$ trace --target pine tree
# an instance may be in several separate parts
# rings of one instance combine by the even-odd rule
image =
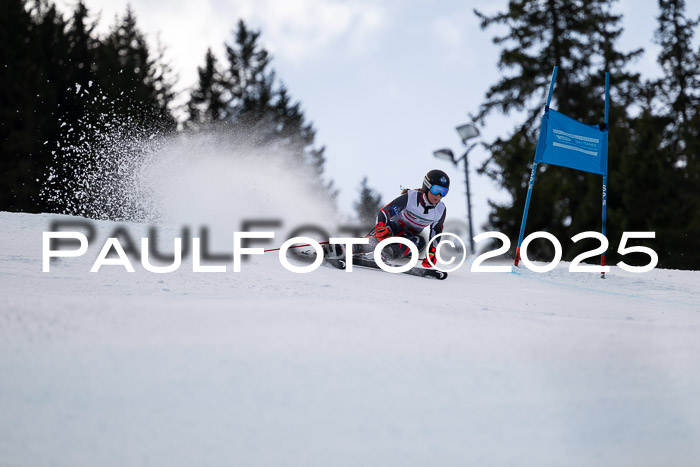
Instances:
[[[20,210],[32,212],[44,212],[51,209],[40,196],[41,187],[52,161],[51,153],[52,147],[59,139],[62,132],[60,118],[65,111],[73,106],[75,83],[69,63],[69,55],[70,46],[67,35],[68,23],[56,6],[42,0],[34,2],[30,10],[32,15],[32,25],[29,32],[33,50],[30,55],[36,62],[35,69],[39,82],[34,101],[32,118],[35,129],[32,135],[31,149],[25,162],[28,166],[20,186],[26,194]]]
[[[634,119],[630,134],[630,144],[628,150],[621,155],[621,164],[618,190],[620,194],[618,204],[622,212],[622,226],[624,231],[654,231],[669,221],[667,217],[669,211],[659,204],[659,199],[666,203],[674,192],[673,177],[672,152],[663,146],[663,133],[664,121],[652,114],[651,109],[645,108],[639,116]],[[653,246],[654,241],[649,246]]]
[[[77,91],[95,77],[93,65],[96,40],[91,37],[92,29],[87,20],[88,14],[84,4],[79,2],[70,20],[66,20],[56,6],[44,0],[30,2],[13,0],[2,16],[10,22],[1,28],[3,33],[12,31],[12,38],[3,41],[2,53],[6,54],[3,71],[11,72],[2,89],[8,93],[0,106],[3,113],[9,111],[8,117],[1,120],[10,124],[11,132],[2,148],[2,157],[10,166],[3,172],[8,188],[3,193],[0,203],[3,209],[33,212],[49,212],[62,208],[39,195],[53,162],[53,153],[58,143],[70,144],[78,132],[71,131],[85,110],[85,103]]]
[[[89,86],[90,81],[96,80],[96,49],[100,43],[93,36],[95,25],[89,23],[89,15],[88,10],[84,2],[79,1],[69,22],[66,33],[68,44],[68,66],[70,67],[71,73],[78,83],[85,87]]]
[[[224,81],[228,90],[227,103],[227,115],[230,119],[250,124],[254,124],[268,116],[268,111],[272,105],[273,93],[273,85],[275,77],[274,71],[268,69],[271,59],[268,52],[258,44],[260,31],[253,31],[247,28],[243,21],[239,20],[233,44],[226,44],[226,54],[228,65]]]
[[[225,87],[222,84],[222,77],[218,67],[217,60],[210,47],[205,55],[205,63],[203,67],[198,68],[198,85],[192,92],[187,108],[188,108],[189,119],[188,123],[190,127],[196,127],[211,124],[222,121],[226,116],[226,104],[224,100]]]
[[[281,157],[280,163],[306,167],[309,171],[310,185],[317,187],[321,193],[332,198],[336,196],[332,182],[323,181],[323,175],[325,160],[325,148],[314,148],[316,132],[311,122],[307,122],[299,102],[293,102],[285,85],[277,82],[275,72],[270,68],[271,56],[259,43],[260,31],[250,30],[241,19],[234,34],[233,44],[226,44],[226,54],[227,64],[221,83],[224,87],[223,98],[225,103],[224,120],[233,130],[246,134],[247,143],[256,146],[265,146],[268,153],[275,152]],[[206,84],[200,78],[200,88],[204,89]]]
[[[667,179],[671,189],[663,197],[659,197],[654,209],[663,215],[656,226],[658,243],[662,252],[659,264],[674,267],[696,267],[700,262],[700,202],[697,193],[700,182],[700,129],[698,113],[700,109],[700,50],[694,50],[692,44],[695,30],[700,22],[700,18],[690,19],[685,16],[685,0],[659,0],[658,28],[655,33],[655,40],[661,47],[658,61],[664,73],[662,78],[652,83],[661,110],[655,115],[657,124],[655,130],[661,136],[657,148],[660,166],[656,173],[657,177]]]
[[[374,225],[378,211],[383,207],[381,200],[381,195],[375,190],[368,186],[368,181],[367,177],[364,177],[361,182],[359,190],[359,198],[354,204],[357,219],[364,226],[369,226]]]
[[[658,87],[660,100],[677,118],[670,130],[675,133],[676,145],[681,138],[689,137],[683,133],[689,130],[688,126],[693,117],[693,112],[697,111],[696,107],[699,95],[700,83],[700,60],[699,53],[693,50],[692,42],[695,28],[700,24],[700,19],[691,20],[685,17],[685,0],[659,0],[660,13],[658,17],[658,28],[655,33],[655,41],[662,47],[658,60],[664,72],[664,77],[655,83]]]
[[[149,49],[146,38],[137,25],[135,14],[129,5],[123,18],[115,23],[110,32],[102,41],[98,63],[100,87],[114,102],[113,112],[133,120],[136,125],[161,127],[165,131],[175,129],[175,120],[170,111],[169,107],[174,96],[172,83],[168,75],[169,68],[159,55],[153,56]]]
[[[3,188],[0,192],[0,211],[38,210],[33,204],[35,179],[39,176],[36,167],[43,163],[37,156],[41,147],[37,109],[42,86],[46,86],[46,79],[40,76],[43,71],[39,55],[37,51],[36,26],[25,0],[11,0],[4,2],[0,22],[0,80],[3,84],[0,88],[0,179]]]

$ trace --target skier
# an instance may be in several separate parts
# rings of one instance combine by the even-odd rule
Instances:
[[[448,194],[450,181],[446,173],[440,170],[431,170],[425,175],[421,189],[417,190],[403,190],[402,194],[384,207],[378,212],[374,234],[375,238],[379,242],[393,236],[405,237],[415,244],[419,252],[426,246],[426,240],[419,235],[426,227],[430,226],[429,238],[432,239],[443,231],[443,225],[446,214],[446,208],[441,199]],[[409,248],[401,244],[393,244],[383,250],[387,258],[404,257],[410,254]],[[428,247],[427,255],[421,263],[423,267],[430,268],[434,265],[436,248],[440,240],[435,240]]]

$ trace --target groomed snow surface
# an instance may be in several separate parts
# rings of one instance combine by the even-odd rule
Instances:
[[[552,272],[540,274],[521,268],[512,273],[471,273],[469,261],[444,282],[369,270],[342,271],[323,267],[308,275],[286,272],[274,253],[251,258],[240,273],[193,273],[191,257],[173,274],[153,274],[134,261],[134,274],[112,265],[90,274],[91,265],[115,223],[96,222],[99,234],[84,257],[55,260],[49,273],[42,273],[42,234],[56,216],[0,213],[0,466],[492,466],[700,466],[700,272],[665,270],[633,275],[615,267],[604,281],[595,274],[573,274],[564,262]],[[131,225],[134,239],[144,236],[145,226]]]

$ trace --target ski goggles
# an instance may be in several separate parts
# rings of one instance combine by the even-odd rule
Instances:
[[[432,194],[436,195],[440,195],[444,198],[446,196],[449,190],[448,188],[438,185],[432,185],[429,190]]]

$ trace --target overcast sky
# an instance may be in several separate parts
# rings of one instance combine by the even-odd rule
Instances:
[[[500,78],[497,62],[499,50],[490,42],[497,30],[480,30],[473,8],[489,14],[505,9],[506,0],[418,1],[388,0],[199,0],[85,0],[92,14],[102,13],[98,29],[105,30],[131,3],[141,29],[154,41],[157,34],[167,47],[167,57],[179,75],[179,90],[185,90],[196,82],[196,72],[209,46],[222,59],[224,42],[231,42],[232,31],[241,17],[253,28],[262,30],[261,42],[273,55],[272,66],[318,130],[316,144],[326,146],[326,174],[340,188],[339,207],[350,214],[362,176],[368,176],[370,185],[381,192],[386,203],[399,194],[399,186],[418,187],[425,172],[435,167],[446,171],[452,179],[452,189],[446,200],[449,219],[464,219],[466,211],[463,169],[433,158],[432,151],[445,146],[462,155],[462,147],[454,126],[467,122],[469,112],[476,112],[489,86]],[[624,15],[624,34],[617,47],[625,51],[645,47],[645,55],[633,66],[647,77],[659,75],[656,59],[657,48],[652,42],[658,11],[656,0],[621,0],[616,9]],[[488,216],[487,198],[500,201],[507,199],[486,177],[477,176],[474,170],[487,156],[478,148],[470,156],[472,201],[476,234]],[[492,117],[481,134],[488,140],[507,133],[515,125],[512,117]],[[689,1],[688,14],[700,13],[700,2]],[[62,0],[58,3],[70,9],[76,1]],[[610,187],[610,197],[614,199],[614,187]]]

